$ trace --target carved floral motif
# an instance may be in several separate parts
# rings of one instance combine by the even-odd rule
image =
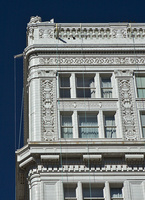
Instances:
[[[39,29],[39,38],[53,38],[54,36],[54,30],[52,29]]]
[[[96,65],[115,65],[119,65],[126,64],[130,65],[137,64],[145,64],[145,57],[136,57],[138,58],[130,57],[85,57],[87,58],[80,57],[76,58],[72,57],[66,58],[59,58],[55,57],[51,58],[49,57],[45,58],[41,57],[39,60],[39,63],[43,65],[51,64],[52,65],[60,64],[65,65],[79,65],[83,64]]]
[[[135,124],[135,118],[133,102],[133,98],[131,88],[131,80],[129,79],[120,79],[119,81],[120,99],[122,113],[123,127],[124,136],[126,140],[137,140],[137,136]]]
[[[53,79],[48,79],[46,80],[41,80],[42,96],[42,140],[46,141],[51,140],[53,139],[54,131],[54,113],[53,96]]]
[[[28,30],[28,36],[31,38],[29,39],[34,39],[34,28],[33,27],[29,27]]]

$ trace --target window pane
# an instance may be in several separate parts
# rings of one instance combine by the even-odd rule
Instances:
[[[111,79],[109,78],[102,78],[101,85],[101,87],[106,88],[111,88]]]
[[[65,198],[70,197],[76,197],[76,188],[74,187],[65,187],[64,190],[64,196]]]
[[[79,125],[82,126],[97,126],[98,125],[97,120],[97,115],[85,114],[87,115],[83,114],[85,115],[79,115]]]
[[[145,77],[136,77],[136,81],[138,89],[139,88],[144,88],[145,86]]]
[[[91,96],[91,90],[89,89],[77,89],[77,97],[80,98],[86,98],[84,97],[90,98]]]
[[[141,114],[141,120],[142,126],[145,126],[145,114]]]
[[[111,197],[114,198],[122,197],[122,188],[111,188],[110,194],[111,192]]]
[[[77,87],[94,87],[94,78],[92,77],[77,77]]]
[[[115,121],[114,116],[105,116],[105,126],[115,126]]]
[[[72,116],[70,115],[62,115],[62,126],[72,126]]]
[[[142,130],[142,134],[144,135],[142,135],[145,139],[145,128],[143,126]]]
[[[116,128],[111,127],[109,128],[105,128],[105,137],[108,138],[116,138]]]
[[[60,89],[60,98],[70,98],[70,89]]]
[[[92,127],[91,128],[85,127],[87,128],[82,127],[84,128],[79,128],[79,137],[82,138],[98,138],[98,134],[99,136],[98,132],[98,128]]]
[[[145,89],[137,89],[138,97],[141,98],[145,98]]]
[[[60,86],[63,87],[70,87],[70,81],[69,77],[61,77],[60,80]]]
[[[103,94],[101,94],[103,98],[112,98],[112,89],[102,89],[101,92]]]
[[[73,138],[73,135],[72,128],[64,127],[65,128],[61,128],[61,137],[64,138]]]
[[[103,188],[97,188],[93,187],[89,186],[91,187],[87,186],[89,187],[83,187],[83,196],[84,198],[91,197],[89,198],[94,197],[103,197]]]

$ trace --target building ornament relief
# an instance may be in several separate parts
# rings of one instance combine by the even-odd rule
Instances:
[[[53,96],[53,79],[45,79],[41,80],[42,99],[42,139],[43,141],[47,141],[54,140],[54,113]]]
[[[136,140],[138,139],[136,131],[135,120],[135,113],[133,103],[133,99],[131,87],[131,80],[129,79],[119,79],[119,83],[120,99],[121,108],[122,116],[122,120],[123,128],[124,138],[127,140]]]
[[[79,58],[75,57],[76,58],[72,57],[65,58],[49,57],[45,58],[43,57],[39,58],[39,63],[42,65],[55,65],[59,64],[64,65],[79,65],[83,64],[96,65],[120,65],[125,64],[129,65],[140,64],[145,64],[145,57],[111,57],[104,57],[100,56],[102,57],[77,57]]]
[[[53,38],[54,36],[54,30],[52,29],[39,29],[39,38]]]
[[[37,16],[32,16],[30,19],[30,20],[29,24],[34,23],[42,22],[41,21],[41,17]]]
[[[89,167],[85,165],[64,165],[60,166],[56,164],[55,166],[51,166],[47,167],[42,165],[37,167],[37,168],[30,170],[28,174],[28,177],[31,177],[31,175],[42,173],[61,173],[59,172],[66,173],[87,173],[85,172],[91,173],[92,171],[92,173],[96,172],[97,173],[110,172],[114,173],[115,172],[121,173],[122,172],[145,172],[145,166],[143,165],[136,165],[130,166],[126,164],[119,164],[109,165],[111,164],[103,165],[92,165]]]

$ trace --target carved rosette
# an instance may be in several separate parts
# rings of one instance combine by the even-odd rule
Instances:
[[[132,73],[130,70],[124,71],[123,71],[119,70],[121,71],[116,71],[115,74],[118,79],[118,83],[119,95],[120,106],[122,118],[122,122],[124,139],[127,140],[131,141],[139,139],[138,138],[138,136],[136,128],[136,123],[135,106],[134,93],[132,84]]]
[[[42,79],[41,82],[41,88],[42,92],[41,96],[42,100],[42,140],[45,141],[49,141],[54,139],[54,104],[53,87],[53,78],[48,78],[50,79]]]

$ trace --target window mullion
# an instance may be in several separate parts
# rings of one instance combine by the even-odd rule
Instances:
[[[105,200],[110,200],[110,189],[109,182],[107,180],[105,183],[105,190],[104,188],[105,192],[104,190],[105,194]]]
[[[79,181],[77,185],[77,189],[76,194],[77,200],[83,200],[82,186],[82,183]]]
[[[71,98],[76,98],[76,86],[75,73],[72,73],[70,79],[71,95]]]

